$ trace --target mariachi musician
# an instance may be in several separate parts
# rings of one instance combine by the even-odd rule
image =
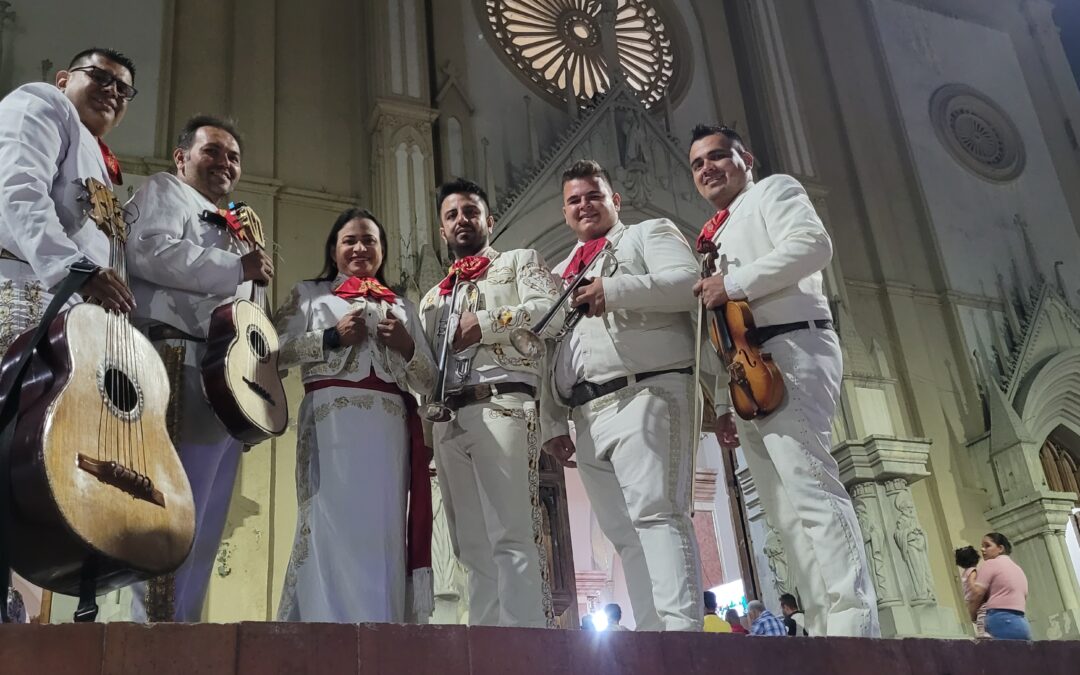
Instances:
[[[585,317],[555,349],[543,403],[544,450],[568,467],[576,451],[578,468],[600,526],[621,557],[638,630],[702,630],[703,616],[698,548],[689,515],[693,456],[695,452],[693,394],[694,335],[692,310],[696,307],[690,292],[697,275],[693,252],[672,221],[660,218],[626,226],[619,218],[620,195],[614,192],[608,172],[593,160],[580,160],[563,173],[563,215],[579,241],[567,259],[554,269],[569,281],[585,273],[593,278],[571,296],[572,306],[585,306]],[[600,255],[609,246],[619,266],[609,276]],[[576,443],[569,434],[569,419],[575,421]]]
[[[242,139],[229,121],[202,115],[191,118],[181,130],[173,156],[176,174],[164,172],[151,176],[133,197],[128,209],[137,215],[128,239],[127,258],[137,305],[132,318],[158,348],[171,378],[170,431],[191,484],[196,510],[196,537],[189,559],[170,577],[151,580],[144,591],[136,587],[132,616],[137,620],[199,621],[212,567],[218,550],[237,473],[242,443],[230,436],[209,405],[203,391],[199,368],[206,350],[206,336],[212,312],[218,306],[235,298],[251,296],[251,283],[268,284],[273,275],[272,260],[261,250],[251,250],[236,219],[222,208],[241,176]]]
[[[751,341],[769,353],[783,377],[786,393],[776,410],[745,413],[751,420],[737,418],[729,408],[727,392],[718,392],[718,435],[725,446],[741,445],[765,509],[776,526],[787,551],[799,552],[789,559],[806,612],[809,635],[878,637],[879,632],[875,593],[868,573],[858,522],[831,452],[831,423],[839,394],[842,369],[841,352],[824,292],[822,271],[832,258],[832,242],[803,187],[793,177],[776,174],[755,183],[752,173],[754,158],[737,133],[726,127],[700,125],[693,130],[689,159],[697,191],[718,211],[701,232],[697,242],[699,253],[718,249],[722,259],[716,274],[698,282],[693,289],[708,312],[725,308],[729,301],[746,301],[758,326]]]
[[[530,627],[544,627],[553,621],[538,490],[540,362],[519,356],[509,341],[514,328],[529,327],[551,308],[559,292],[539,253],[529,248],[498,252],[488,244],[494,223],[483,189],[468,180],[458,179],[440,186],[437,197],[441,235],[456,259],[446,279],[427,293],[420,304],[421,321],[443,368],[441,374],[446,386],[435,385],[440,392],[426,409],[433,426],[435,460],[453,547],[469,576],[470,624]],[[460,320],[447,321],[452,310]]]

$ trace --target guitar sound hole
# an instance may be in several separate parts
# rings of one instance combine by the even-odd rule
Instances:
[[[263,360],[269,356],[270,351],[268,341],[261,331],[255,328],[251,328],[248,334],[249,344],[252,351],[258,359]]]
[[[104,374],[103,383],[104,391],[112,406],[124,414],[131,414],[138,406],[139,393],[137,388],[130,378],[123,372],[115,368],[107,368]]]

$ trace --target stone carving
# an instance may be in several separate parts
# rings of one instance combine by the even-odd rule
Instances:
[[[879,602],[895,599],[895,593],[886,572],[886,564],[887,546],[884,533],[877,525],[869,514],[867,502],[857,501],[854,506],[856,515],[862,534],[867,560],[873,576],[874,585],[877,592]]]
[[[786,559],[784,547],[778,532],[767,517],[765,522],[767,531],[763,551],[768,560],[768,566],[773,578],[773,584],[778,596],[787,593],[794,593],[794,586]]]
[[[932,580],[927,557],[927,538],[925,532],[919,525],[916,517],[914,504],[907,490],[897,493],[894,502],[898,515],[895,526],[894,539],[911,578],[914,601],[935,602],[936,598],[932,589]]]

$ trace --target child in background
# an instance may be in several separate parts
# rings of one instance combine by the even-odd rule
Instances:
[[[972,592],[972,588],[977,578],[977,564],[980,558],[979,554],[971,545],[955,550],[955,563],[961,570],[960,575],[965,602],[969,599]],[[984,606],[979,608],[975,624],[976,638],[990,638],[985,629],[985,619],[986,611]]]

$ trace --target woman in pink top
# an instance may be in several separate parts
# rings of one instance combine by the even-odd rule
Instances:
[[[984,535],[981,546],[984,561],[972,586],[971,596],[966,602],[973,621],[981,604],[986,610],[985,627],[990,636],[997,639],[1016,639],[1031,640],[1031,631],[1025,613],[1028,585],[1025,573],[1009,556],[1012,546],[1005,536],[997,532]]]

